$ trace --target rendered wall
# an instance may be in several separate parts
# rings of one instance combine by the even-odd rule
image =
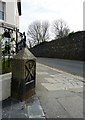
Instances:
[[[17,8],[17,0],[3,0],[1,1],[6,2],[6,19],[3,21],[4,20],[0,20],[0,22],[4,22],[8,23],[8,24],[16,26],[14,27],[19,27],[19,16]]]
[[[10,98],[11,92],[11,73],[7,73],[9,74],[0,75],[0,101],[7,99],[9,96]]]
[[[0,75],[0,101],[3,100],[8,99],[6,98],[10,97],[11,93],[11,73],[6,73],[8,74]]]

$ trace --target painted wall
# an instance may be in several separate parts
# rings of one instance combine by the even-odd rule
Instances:
[[[0,101],[7,99],[9,96],[10,98],[11,92],[11,73],[6,73],[8,74],[0,75]]]
[[[17,0],[10,0],[12,1],[8,0],[3,0],[1,1],[6,2],[6,16],[5,14],[6,19],[3,21],[4,20],[0,20],[0,22],[5,22],[11,25],[14,25],[15,27],[19,27],[19,16],[17,6]]]
[[[85,30],[85,0],[83,3],[83,30]]]
[[[17,0],[0,0],[1,1],[6,2],[6,18],[3,22],[3,20],[0,20],[0,25],[2,23],[6,23],[10,25],[11,26],[18,27],[19,29],[19,16],[17,6]],[[9,72],[9,74],[2,76],[4,75],[0,75],[0,101],[6,99],[10,96],[11,92],[11,75]],[[0,29],[0,34],[4,33],[3,32],[3,30],[1,27]],[[0,48],[1,50],[1,46]]]

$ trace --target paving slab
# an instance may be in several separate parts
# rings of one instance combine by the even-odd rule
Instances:
[[[65,89],[64,86],[62,88],[62,84],[58,84],[60,85],[56,84],[46,83],[42,83],[43,86],[49,91],[50,91],[63,90]]]
[[[40,104],[39,99],[35,96],[33,96],[33,97],[29,99],[26,101],[21,102],[17,100],[9,98],[3,101],[2,104],[2,109],[1,108],[0,110],[2,110],[2,114],[2,118],[11,118],[9,119],[13,118],[15,119],[16,118],[21,118],[19,119],[24,118],[24,119],[27,118],[41,118],[45,119],[45,116],[42,108]]]
[[[35,96],[33,97],[29,100],[28,100],[26,104],[27,104],[27,106],[28,114],[29,118],[45,118],[45,116],[42,108],[40,104],[39,99]]]
[[[20,102],[20,101],[13,99],[9,98],[3,101],[2,102],[2,118],[26,118],[25,114],[27,114],[26,109],[24,106],[26,104],[24,102]]]
[[[74,118],[83,118],[83,106],[82,102],[83,104],[83,99],[81,97],[77,96],[73,97],[71,97],[59,98],[58,100],[61,105],[62,103],[62,105],[65,109],[65,110],[69,112],[73,119]]]
[[[44,98],[40,99],[42,107],[43,107],[46,118],[71,118],[70,113],[69,115],[68,111],[65,110],[58,102],[55,98],[52,98],[48,97],[50,98],[44,97],[46,98],[42,97]]]
[[[85,113],[83,113],[83,85],[82,78],[78,76],[73,75],[59,70],[53,68],[40,64],[37,63],[37,73],[40,72],[42,72],[43,75],[39,74],[37,74],[37,82],[36,93],[39,98],[41,104],[45,114],[46,118],[68,118],[66,119],[72,118],[83,119],[83,117]],[[43,73],[47,72],[46,73],[46,74]],[[41,68],[43,69],[40,69]]]

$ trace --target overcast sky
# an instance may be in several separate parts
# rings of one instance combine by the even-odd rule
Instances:
[[[47,20],[51,23],[52,23],[52,21],[59,19],[63,19],[68,25],[71,31],[76,31],[83,30],[83,1],[85,0],[21,0],[22,4],[22,16],[20,18],[20,30],[21,32],[25,31],[27,34],[27,29],[30,23],[31,24],[33,21],[38,20],[44,20],[48,21]]]

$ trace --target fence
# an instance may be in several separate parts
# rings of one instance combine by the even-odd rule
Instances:
[[[0,49],[1,53],[0,54],[2,54],[2,73],[9,72],[11,71],[11,59],[13,56],[13,55],[18,53],[19,51],[20,50],[24,47],[26,47],[26,37],[25,32],[23,33],[19,32],[19,29],[15,28],[15,27],[8,24],[3,24],[3,22],[0,26],[0,29],[2,29],[2,32],[0,36]]]

